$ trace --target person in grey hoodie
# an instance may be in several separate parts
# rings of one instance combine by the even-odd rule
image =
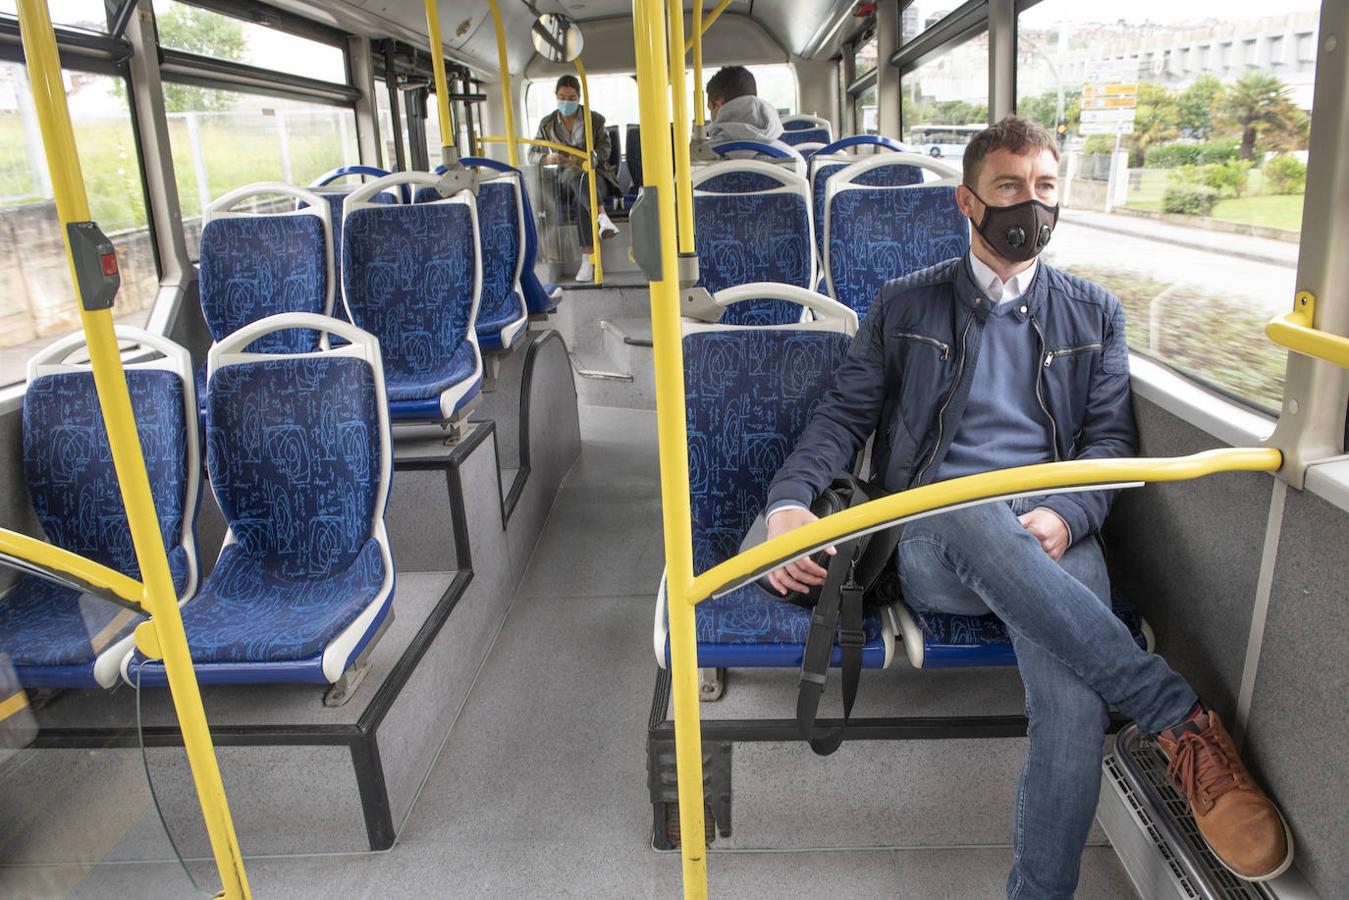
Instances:
[[[753,74],[743,66],[728,66],[720,69],[709,81],[705,89],[710,121],[705,135],[711,145],[734,141],[752,141],[768,144],[800,157],[796,150],[778,139],[784,130],[775,108],[768,102],[757,96],[757,85]],[[751,151],[736,151],[727,155],[733,158],[751,158],[765,156]]]

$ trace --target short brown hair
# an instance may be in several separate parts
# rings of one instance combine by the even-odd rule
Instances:
[[[1049,150],[1057,162],[1059,158],[1059,150],[1055,140],[1048,130],[1033,120],[1011,114],[976,135],[966,147],[963,156],[963,180],[966,185],[972,187],[976,184],[985,157],[994,150],[1006,149],[1017,155],[1025,155],[1035,151]]]
[[[753,74],[744,66],[727,66],[720,69],[707,83],[705,91],[708,102],[728,102],[743,96],[757,96],[757,85]]]

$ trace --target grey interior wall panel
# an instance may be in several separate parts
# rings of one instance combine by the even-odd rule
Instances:
[[[1246,756],[1278,801],[1294,830],[1297,866],[1324,899],[1349,895],[1349,782],[1342,773],[1349,739],[1349,720],[1344,716],[1349,689],[1349,641],[1345,640],[1343,626],[1349,606],[1349,514],[1313,494],[1290,491],[1287,500],[1247,733]]]
[[[1105,528],[1115,582],[1137,604],[1156,632],[1159,652],[1229,721],[1234,713],[1253,608],[1273,479],[1264,474],[1234,473],[1190,481],[1125,490],[1118,499]],[[1142,456],[1153,457],[1185,455],[1221,446],[1215,439],[1145,399],[1137,398],[1135,404],[1142,441]]]
[[[22,460],[22,413],[20,408],[0,415],[0,526],[32,535],[41,535],[40,529],[27,492]],[[9,568],[0,568],[0,590],[14,581],[17,576]]]

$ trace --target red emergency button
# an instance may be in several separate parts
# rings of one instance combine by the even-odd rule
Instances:
[[[107,253],[100,256],[101,266],[103,275],[110,277],[118,274],[118,264],[114,253]]]

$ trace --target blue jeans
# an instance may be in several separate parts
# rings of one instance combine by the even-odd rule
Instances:
[[[1103,739],[1111,703],[1151,734],[1181,722],[1197,700],[1194,690],[1158,656],[1139,649],[1127,628],[1110,610],[1108,574],[1098,541],[1092,535],[1073,544],[1056,564],[1016,519],[1037,506],[1040,498],[1020,498],[948,512],[906,525],[897,555],[905,600],[917,609],[965,615],[996,614],[1008,628],[1025,688],[1030,741],[1014,808],[1014,860],[1007,884],[1008,898],[1071,898],[1077,884],[1081,855],[1098,802]]]

